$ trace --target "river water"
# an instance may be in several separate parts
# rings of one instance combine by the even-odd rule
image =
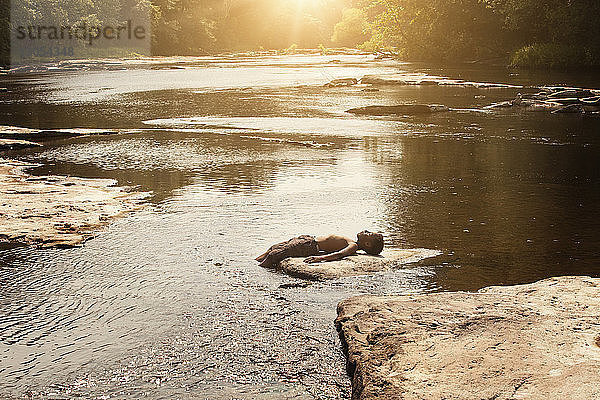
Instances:
[[[330,79],[403,72],[518,85],[572,85],[600,88],[599,75],[528,74],[472,65],[449,68],[376,60],[367,56],[305,56],[268,57],[150,59],[96,66],[87,71],[56,71],[46,74],[1,76],[0,124],[50,129],[80,127],[130,130],[124,134],[46,140],[44,149],[9,152],[3,156],[42,163],[33,173],[115,178],[121,184],[152,193],[146,208],[115,222],[80,248],[42,250],[10,246],[0,248],[0,395],[6,397],[74,398],[349,399],[350,385],[333,322],[338,301],[359,294],[397,294],[476,289],[490,285],[525,283],[556,275],[600,275],[599,235],[600,221],[600,117],[507,110],[483,111],[484,106],[535,89],[438,86],[387,86],[374,93],[357,88],[323,88]],[[388,246],[429,248],[443,251],[443,256],[389,273],[309,283],[258,267],[252,259],[271,244],[297,235],[336,232],[351,235],[363,229],[383,231]],[[384,118],[356,117],[343,111],[356,106],[400,103],[442,104],[460,110],[424,116]]]

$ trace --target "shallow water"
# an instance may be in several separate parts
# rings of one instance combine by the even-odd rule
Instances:
[[[425,86],[387,87],[376,93],[353,88],[321,88],[329,79],[405,71],[478,81],[524,85],[559,84],[600,87],[598,76],[512,74],[502,69],[472,67],[440,68],[355,57],[296,56],[258,59],[194,58],[141,61],[101,70],[1,77],[0,86],[10,89],[0,100],[0,124],[45,128],[138,128],[138,133],[47,141],[45,149],[10,152],[6,156],[44,163],[34,173],[116,178],[120,184],[152,192],[149,207],[114,223],[79,249],[43,250],[6,246],[0,252],[0,395],[19,397],[26,393],[41,397],[268,399],[349,398],[349,384],[334,324],[336,303],[345,298],[362,293],[387,294],[418,293],[445,290],[473,290],[490,285],[524,283],[555,275],[578,274],[600,276],[598,227],[600,222],[599,117],[524,113],[512,110],[482,111],[482,107],[532,89],[489,89]],[[367,227],[385,232],[388,246],[432,248],[445,252],[441,257],[389,273],[304,285],[303,281],[257,267],[253,258],[274,242],[300,234],[338,232],[350,235]],[[343,112],[351,107],[405,102],[445,104],[461,111],[416,117],[382,118],[355,117]]]

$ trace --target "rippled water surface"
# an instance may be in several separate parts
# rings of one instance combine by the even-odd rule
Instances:
[[[555,275],[580,274],[599,276],[600,180],[600,117],[482,110],[489,103],[510,99],[529,88],[483,89],[447,86],[388,86],[375,93],[357,88],[323,88],[330,79],[407,71],[475,81],[531,85],[558,84],[600,87],[598,77],[522,74],[486,67],[437,68],[354,56],[293,56],[253,59],[199,58],[143,60],[91,71],[0,77],[0,86],[9,89],[0,100],[0,124],[42,128],[123,128],[134,132],[126,134],[46,140],[44,149],[11,152],[3,156],[43,163],[34,173],[116,178],[121,184],[153,193],[147,208],[117,221],[80,248],[47,250],[5,246],[0,249],[0,396],[58,398],[85,398],[348,399],[350,386],[333,321],[338,301],[360,293],[395,294],[450,290],[473,290],[490,285],[524,283]],[[351,235],[367,227],[385,232],[388,246],[432,248],[445,252],[441,257],[385,274],[309,283],[258,267],[252,259],[273,243],[300,234],[338,232]],[[356,117],[343,111],[356,106],[400,103],[444,104],[457,110],[427,116],[382,118]]]

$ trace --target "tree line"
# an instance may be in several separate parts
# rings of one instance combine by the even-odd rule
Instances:
[[[516,66],[551,68],[592,67],[600,66],[600,2],[596,0],[360,0],[353,3],[368,25],[370,39],[358,45],[366,49],[380,49],[393,48],[400,52],[401,56],[408,59],[447,62],[500,59]]]
[[[600,2],[596,0],[25,0],[0,0],[0,56],[6,61],[8,52],[10,15],[16,11],[19,18],[33,22],[40,17],[39,6],[58,23],[74,24],[77,20],[92,23],[117,23],[124,10],[135,10],[150,17],[152,28],[152,52],[156,55],[199,55],[230,51],[241,51],[267,49],[283,49],[293,46],[308,48],[339,46],[357,47],[370,51],[394,51],[403,59],[441,62],[445,63],[480,60],[498,60],[518,66],[561,68],[600,66]]]

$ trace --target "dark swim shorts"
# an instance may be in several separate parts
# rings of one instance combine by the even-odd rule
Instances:
[[[287,258],[296,257],[306,257],[316,255],[319,253],[318,244],[314,236],[303,235],[272,246],[269,250],[267,255],[263,260],[260,265],[264,267],[275,267],[282,261]]]

